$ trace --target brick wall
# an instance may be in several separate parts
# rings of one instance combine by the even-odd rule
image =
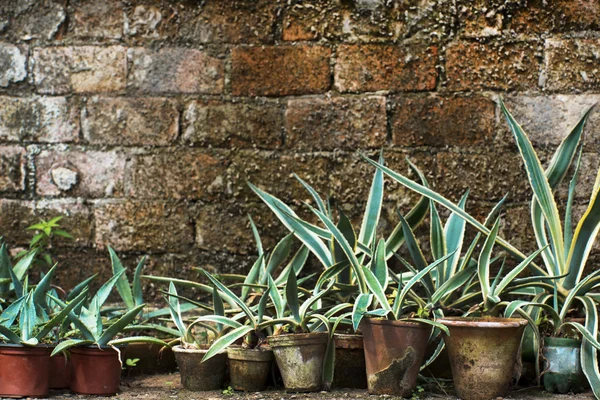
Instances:
[[[308,199],[291,175],[294,171],[324,194],[330,194],[353,219],[360,219],[373,171],[358,160],[355,151],[361,148],[374,155],[383,146],[390,166],[406,172],[406,155],[423,168],[433,186],[454,200],[471,187],[470,211],[481,217],[505,192],[510,192],[503,234],[527,250],[532,247],[528,216],[528,191],[519,158],[493,100],[502,95],[545,158],[589,106],[600,99],[600,4],[598,0],[507,1],[427,0],[416,1],[372,0],[197,0],[3,0],[0,5],[0,231],[14,247],[26,244],[30,236],[23,229],[41,217],[66,214],[65,226],[78,240],[57,242],[55,252],[63,264],[60,283],[66,286],[93,272],[109,273],[105,245],[113,245],[130,264],[142,254],[152,254],[148,272],[196,276],[191,265],[243,273],[253,258],[254,247],[246,215],[252,213],[269,247],[284,231],[246,186],[248,179],[287,201]],[[595,113],[588,126],[579,200],[588,197],[599,161],[600,114]],[[397,185],[388,184],[382,229],[395,225],[394,208],[405,210],[416,197]]]

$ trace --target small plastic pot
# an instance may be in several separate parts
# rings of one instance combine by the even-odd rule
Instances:
[[[187,390],[196,391],[207,391],[221,389],[224,385],[226,370],[227,354],[223,352],[217,354],[203,363],[202,360],[207,351],[203,349],[186,349],[176,345],[173,349],[179,369],[182,386]]]
[[[118,352],[114,349],[109,347],[105,347],[101,348],[89,346],[73,347],[69,350],[71,356],[71,381],[70,388],[72,392],[80,394],[109,396],[117,394],[119,391],[121,372],[121,365]]]
[[[356,334],[334,334],[335,356],[334,377],[332,386],[335,388],[344,388],[367,389],[367,384],[366,369],[363,340],[363,336]]]
[[[272,336],[268,338],[269,345],[272,347],[276,362],[280,370],[286,391],[291,392],[310,392],[319,391],[323,385],[323,366],[329,338],[328,332],[315,332],[304,334],[291,334]]]
[[[61,353],[50,357],[49,385],[50,389],[70,389],[71,373],[71,361],[67,355]]]
[[[361,323],[361,330],[363,334],[364,350],[366,362],[366,369],[368,385],[368,390],[370,394],[410,397],[416,385],[420,367],[423,363],[428,340],[432,329],[431,325],[404,321],[394,321],[369,318],[364,318]]]
[[[581,341],[577,339],[548,337],[544,339],[544,345],[542,350],[544,363],[544,367],[543,382],[545,390],[552,393],[558,393],[565,394],[570,392],[575,393],[579,393],[585,391],[586,381],[585,376],[581,367],[580,354]]]
[[[235,390],[251,392],[255,392],[263,390],[266,386],[274,356],[271,348],[257,349],[245,349],[238,346],[226,349],[229,362],[230,382],[231,387]]]
[[[31,347],[16,345],[4,344],[0,346],[0,397],[12,397],[16,398],[25,397],[47,397],[49,390],[49,372],[51,348],[42,346]]]

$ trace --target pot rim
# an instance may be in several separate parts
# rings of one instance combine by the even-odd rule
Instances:
[[[228,358],[234,360],[246,361],[261,362],[268,362],[272,361],[273,357],[273,352],[270,347],[266,348],[253,349],[243,348],[240,346],[233,346],[226,349],[227,351]]]
[[[562,337],[555,337],[549,336],[544,338],[544,346],[548,345],[558,347],[581,347],[581,339]]]
[[[279,347],[296,346],[310,345],[317,344],[324,344],[329,338],[329,332],[309,332],[311,333],[290,334],[286,334],[271,336],[268,337],[267,340],[271,348]]]
[[[171,348],[174,353],[200,354],[205,354],[207,353],[209,349],[198,349],[184,348],[180,345],[178,345]],[[219,352],[215,354],[226,354],[226,349],[224,349]]]
[[[522,327],[528,324],[527,320],[520,318],[483,317],[443,317],[436,320],[446,326],[453,327],[480,328],[515,328]]]
[[[385,319],[373,318],[365,317],[362,321],[369,324],[378,325],[386,325],[416,328],[419,329],[430,329],[431,327],[430,325],[423,323],[414,321],[402,320],[389,320]]]

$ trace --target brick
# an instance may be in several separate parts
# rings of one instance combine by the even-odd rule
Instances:
[[[27,46],[18,46],[5,43],[0,43],[0,87],[7,87],[12,83],[22,82],[27,76],[27,53],[28,51]]]
[[[67,14],[64,5],[65,1],[57,0],[33,1],[11,0],[3,0],[0,4],[0,22],[6,22],[2,24],[4,29],[0,29],[0,34],[4,34],[11,41],[35,41],[40,42],[51,41],[58,37],[63,30],[67,19]]]
[[[545,45],[545,62],[546,82],[545,87],[549,90],[592,90],[600,88],[600,72],[597,67],[600,60],[600,39],[573,39],[569,40],[553,39],[547,39]]]
[[[391,120],[393,143],[398,146],[462,146],[481,145],[493,139],[495,119],[495,105],[490,99],[479,97],[448,97],[433,96],[429,97],[399,97],[394,100]]]
[[[185,142],[194,145],[222,147],[261,148],[278,148],[282,142],[283,113],[278,102],[265,101],[258,103],[232,103],[217,101],[192,101],[186,105],[183,117],[183,132],[182,137]]]
[[[507,152],[500,157],[496,154],[465,154],[444,152],[437,155],[437,173],[436,182],[439,192],[443,195],[457,201],[467,189],[470,189],[470,198],[476,200],[499,201],[505,194],[509,193],[509,201],[525,201],[530,199],[531,195],[526,174],[522,165],[520,155],[512,152]]]
[[[182,14],[183,3],[174,3],[167,0],[151,0],[143,1],[136,1],[135,6],[125,7],[124,18],[124,35],[135,41],[141,42],[146,39],[171,39],[177,35],[180,27],[180,16],[184,16],[196,8],[187,7]]]
[[[335,87],[342,92],[358,92],[383,90],[398,91],[426,91],[435,89],[437,73],[435,68],[437,57],[437,48],[418,45],[399,46],[395,45],[339,45],[337,53],[337,62],[335,66]]]
[[[92,0],[78,0],[69,2],[69,9],[70,13],[69,34],[77,38],[119,39],[122,37],[124,20],[123,15],[123,10],[120,2],[99,2]]]
[[[24,148],[16,146],[0,146],[0,192],[14,193],[15,192],[23,192],[26,187],[26,152]]]
[[[224,161],[203,152],[186,150],[167,153],[147,154],[135,156],[128,167],[127,176],[127,193],[133,197],[143,198],[210,199],[225,191],[224,175],[226,167]]]
[[[527,254],[529,254],[537,249],[536,241],[531,222],[531,212],[529,206],[518,206],[516,207],[507,207],[505,214],[502,220],[503,230],[504,231],[502,236],[518,249]]]
[[[131,69],[128,86],[140,91],[152,93],[170,92],[175,93],[195,93],[218,94],[223,91],[224,83],[224,62],[201,51],[193,49],[175,48],[165,48],[155,51],[143,48],[134,48],[128,50],[128,57],[131,62]]]
[[[95,198],[104,197],[120,197],[123,193],[123,181],[126,159],[125,155],[116,151],[70,150],[63,151],[55,150],[43,150],[35,157],[36,175],[36,191],[38,195],[55,196],[66,194],[70,196]]]
[[[120,91],[125,88],[127,71],[127,64],[125,47],[119,46],[99,47],[93,46],[77,46],[75,47],[59,47],[35,48],[33,52],[33,68],[34,82],[39,93],[48,94],[67,94],[71,92],[79,93]]]
[[[530,139],[536,147],[549,148],[553,151],[576,125],[587,110],[600,101],[600,96],[592,94],[584,94],[580,95],[556,95],[534,96],[511,96],[504,99],[506,106],[525,131]],[[600,115],[596,112],[592,112],[589,117],[584,129],[585,151],[597,151],[600,144]],[[512,145],[516,144],[503,117],[501,123],[501,132],[498,142]]]
[[[447,88],[455,91],[484,89],[515,90],[535,89],[538,83],[539,73],[539,65],[537,53],[537,44],[522,42],[507,44],[486,44],[466,42],[454,42],[447,46],[446,58]]]
[[[65,142],[72,142],[77,140],[79,131],[79,112],[76,102],[63,97],[31,97],[23,98],[0,96],[0,102],[3,106],[0,110],[0,140],[44,142],[50,143]]]
[[[557,0],[554,5],[557,24],[561,30],[572,30],[579,31],[587,29],[596,30],[600,27],[600,0]]]
[[[82,129],[84,139],[90,143],[114,145],[167,145],[178,136],[179,114],[176,101],[164,98],[105,98],[95,96],[88,100],[82,113]]]
[[[182,22],[179,34],[184,38],[194,42],[205,43],[269,43],[273,41],[276,14],[279,2],[270,0],[236,0],[232,1],[207,1],[199,7],[195,5],[186,9],[182,16]]]
[[[328,90],[330,86],[329,59],[331,52],[328,47],[303,45],[299,46],[237,47],[232,50],[231,63],[231,84],[233,96],[278,96],[300,94],[322,93]]]
[[[575,198],[583,201],[586,207],[589,202],[600,167],[600,157],[595,153],[583,153],[581,161],[580,168],[575,189]],[[572,166],[569,174],[568,174],[564,184],[559,187],[556,194],[557,200],[563,207],[566,206],[568,195],[568,185],[574,171]],[[574,164],[577,163],[575,159]]]
[[[161,202],[104,200],[96,203],[94,207],[95,225],[95,244],[101,248],[109,245],[119,251],[125,250],[142,251],[182,251],[189,247],[194,242],[194,232],[187,209],[184,205]]]
[[[286,115],[286,146],[300,150],[315,149],[328,149],[344,148],[351,149],[380,147],[385,144],[387,132],[386,103],[385,96],[367,96],[365,97],[302,98],[288,100]]]

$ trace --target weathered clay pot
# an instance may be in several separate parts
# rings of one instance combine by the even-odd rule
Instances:
[[[100,348],[92,346],[73,347],[69,350],[71,357],[71,379],[70,388],[72,392],[80,394],[109,396],[114,395],[119,392],[119,388],[121,373],[121,365],[118,352],[114,349],[109,347]]]
[[[322,376],[323,374],[323,365],[329,338],[329,334],[325,332],[317,332],[305,334],[290,334],[274,336],[269,336],[268,341],[273,350],[274,355],[283,379],[284,385],[287,391],[292,392],[311,392],[320,390],[323,384]]]
[[[581,341],[576,339],[566,338],[556,338],[548,337],[544,339],[544,346],[542,350],[544,363],[544,368],[543,383],[546,391],[551,392],[565,394],[570,392],[579,393],[585,390],[586,378],[582,370],[580,360],[580,351]]]
[[[66,355],[61,353],[51,357],[50,361],[49,380],[50,378],[49,385],[50,389],[66,389],[70,388],[71,374],[71,360]]]
[[[523,319],[513,318],[488,318],[448,317],[437,320],[449,328],[450,336],[444,335],[444,339],[447,347],[456,391],[459,397],[464,400],[488,400],[503,396],[508,390],[522,337],[527,321]]]
[[[367,388],[367,384],[365,360],[363,340],[363,336],[354,334],[334,334],[335,354],[334,378],[332,386],[335,388],[350,388],[363,389]]]
[[[50,348],[41,346],[37,347],[30,347],[15,345],[4,344],[0,346],[0,397],[47,397],[49,389],[49,382]]]
[[[403,321],[392,321],[369,318],[364,318],[361,324],[361,330],[363,334],[368,390],[370,394],[402,396],[409,397],[416,386],[417,379],[420,367],[424,361],[425,351],[432,327],[425,324]]]
[[[227,354],[222,352],[202,363],[202,359],[208,350],[192,349],[185,349],[180,346],[176,346],[173,348],[179,369],[182,386],[186,389],[193,391],[203,391],[216,390],[222,388],[225,380]]]
[[[230,382],[230,386],[235,390],[254,392],[262,390],[266,387],[266,383],[270,372],[273,359],[273,353],[270,348],[254,349],[245,349],[237,346],[226,349],[229,362]]]
[[[134,367],[127,367],[126,376],[133,376],[172,372],[177,370],[177,364],[172,349],[153,343],[131,343],[123,351],[122,358],[123,362],[128,359],[139,359]]]

